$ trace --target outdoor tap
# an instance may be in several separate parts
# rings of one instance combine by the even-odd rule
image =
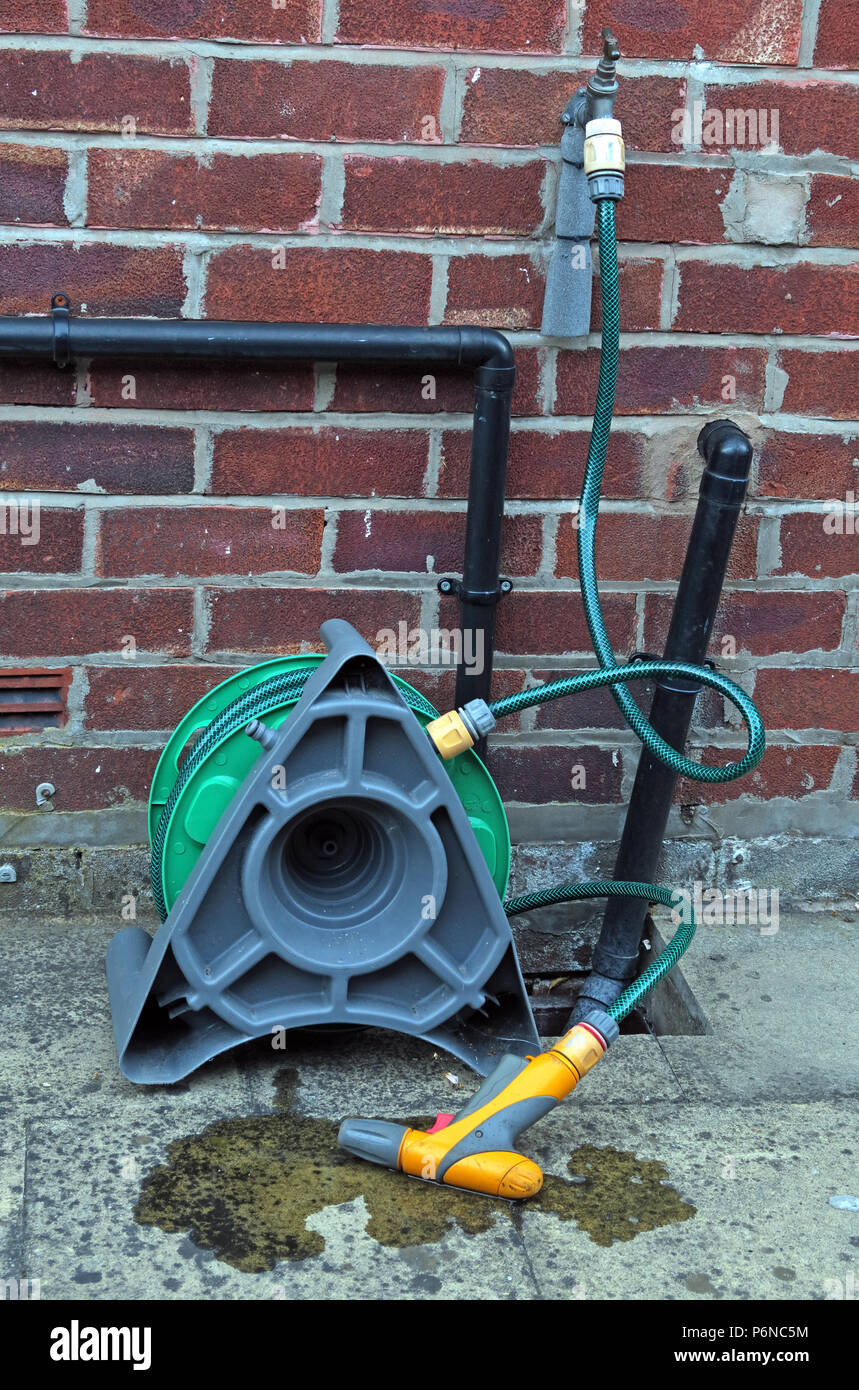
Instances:
[[[584,87],[579,88],[565,110],[561,118],[563,124],[577,126],[583,129],[590,120],[613,117],[614,104],[619,88],[616,75],[616,65],[621,55],[615,37],[609,28],[602,30],[603,52],[596,69]]]

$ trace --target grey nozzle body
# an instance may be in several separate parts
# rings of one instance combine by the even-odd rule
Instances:
[[[384,1120],[373,1120],[357,1117],[343,1120],[338,1133],[338,1145],[358,1157],[394,1169],[398,1168],[398,1158],[404,1135],[408,1132],[408,1127]]]

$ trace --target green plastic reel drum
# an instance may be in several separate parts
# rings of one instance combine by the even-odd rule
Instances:
[[[173,904],[220,817],[257,758],[262,755],[262,747],[241,729],[225,736],[194,771],[180,793],[166,828],[161,866],[161,882],[168,911]],[[149,801],[149,836],[151,848],[163,809],[177,780],[181,758],[197,732],[203,730],[232,702],[271,678],[322,663],[321,653],[278,658],[237,673],[215,687],[193,706],[170,737],[157,766]],[[469,819],[500,896],[504,898],[510,869],[510,838],[506,815],[499,793],[485,766],[472,750],[444,764]],[[297,700],[297,696],[266,712],[263,719],[272,728],[278,728],[288,717]],[[395,683],[406,697],[415,689],[394,675]],[[425,727],[430,717],[415,711],[415,716]]]

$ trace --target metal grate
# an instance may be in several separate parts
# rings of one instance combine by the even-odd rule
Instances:
[[[20,669],[0,671],[0,733],[19,734],[63,727],[67,718],[67,696],[73,671],[67,669]]]

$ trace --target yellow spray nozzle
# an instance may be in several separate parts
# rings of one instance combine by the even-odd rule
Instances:
[[[537,1194],[544,1178],[538,1165],[515,1149],[519,1135],[565,1098],[604,1054],[608,1045],[605,1034],[587,1021],[574,1026],[553,1048],[531,1059],[506,1054],[467,1105],[455,1116],[441,1116],[431,1131],[422,1131],[384,1121],[345,1120],[339,1131],[339,1144],[350,1152],[423,1179],[498,1197],[520,1200]],[[609,1042],[618,1033],[613,1020],[600,1013]]]

